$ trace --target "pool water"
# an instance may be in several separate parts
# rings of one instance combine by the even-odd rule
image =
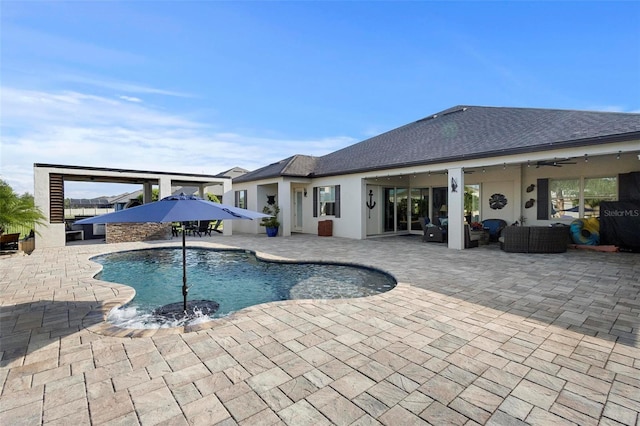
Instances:
[[[113,253],[96,257],[91,259],[103,265],[103,270],[95,277],[100,280],[129,285],[136,290],[136,297],[128,304],[109,313],[108,321],[116,325],[131,328],[151,328],[175,326],[194,323],[224,316],[241,309],[266,302],[299,299],[329,299],[363,297],[377,294],[391,290],[396,284],[395,279],[386,273],[369,268],[345,265],[314,263],[285,263],[260,261],[250,252],[230,250],[215,250],[199,248],[188,248],[186,257],[187,283],[189,287],[188,300],[213,300],[219,304],[219,309],[214,313],[194,319],[168,319],[154,314],[155,309],[173,302],[182,302],[182,248],[162,248]]]

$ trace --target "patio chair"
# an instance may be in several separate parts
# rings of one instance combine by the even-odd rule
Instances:
[[[470,226],[466,223],[464,226],[464,249],[479,247],[479,240],[471,240],[470,230]]]
[[[219,228],[222,222],[222,220],[216,220],[214,225],[210,228],[212,232],[213,231],[218,233],[222,233],[222,232]]]
[[[0,250],[18,250],[19,246],[19,241],[20,233],[13,233],[11,234],[4,234],[0,235]]]
[[[196,234],[197,233],[199,237],[202,237],[202,234],[210,236],[212,236],[211,232],[212,230],[210,226],[210,221],[208,220],[201,220],[198,225],[198,227],[193,229],[194,234]]]

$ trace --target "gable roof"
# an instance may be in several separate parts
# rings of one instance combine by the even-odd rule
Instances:
[[[235,167],[224,171],[217,174],[216,177],[231,177],[231,178],[239,176],[245,174],[249,172],[248,170],[240,167]]]
[[[294,155],[251,172],[233,179],[233,182],[251,181],[281,176],[300,177],[308,177],[314,172],[317,161],[317,157],[302,155]]]
[[[327,176],[415,165],[431,164],[477,158],[485,158],[501,155],[541,151],[566,147],[590,145],[640,139],[640,114],[547,109],[498,107],[456,106],[315,159],[315,167],[308,176]],[[256,179],[251,172],[241,177],[244,182]],[[277,172],[275,168],[268,172]]]

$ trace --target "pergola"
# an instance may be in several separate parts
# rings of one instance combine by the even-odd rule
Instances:
[[[232,192],[232,178],[225,176],[136,170],[45,164],[35,163],[34,168],[34,197],[36,206],[40,208],[46,219],[44,225],[36,225],[36,246],[41,247],[57,247],[64,246],[66,241],[64,217],[64,182],[91,182],[137,184],[141,185],[143,189],[143,203],[151,201],[152,187],[157,186],[159,190],[159,198],[171,195],[173,186],[195,186],[199,188],[199,195],[203,196],[204,188],[212,186],[222,186],[222,196]],[[231,233],[231,226],[227,226],[224,233]]]

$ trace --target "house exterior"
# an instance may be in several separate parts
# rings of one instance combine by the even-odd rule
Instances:
[[[357,239],[422,232],[418,219],[424,216],[441,219],[449,225],[448,248],[460,249],[464,247],[464,220],[478,221],[494,218],[531,225],[568,224],[576,218],[598,214],[598,202],[638,198],[640,194],[640,114],[546,109],[468,106],[456,106],[321,157],[296,155],[234,178],[232,187],[236,206],[260,211],[271,199],[281,207],[280,236],[295,233],[317,234],[320,221],[332,220],[333,236]],[[242,223],[237,226],[237,231],[257,233],[265,231],[255,223]]]

